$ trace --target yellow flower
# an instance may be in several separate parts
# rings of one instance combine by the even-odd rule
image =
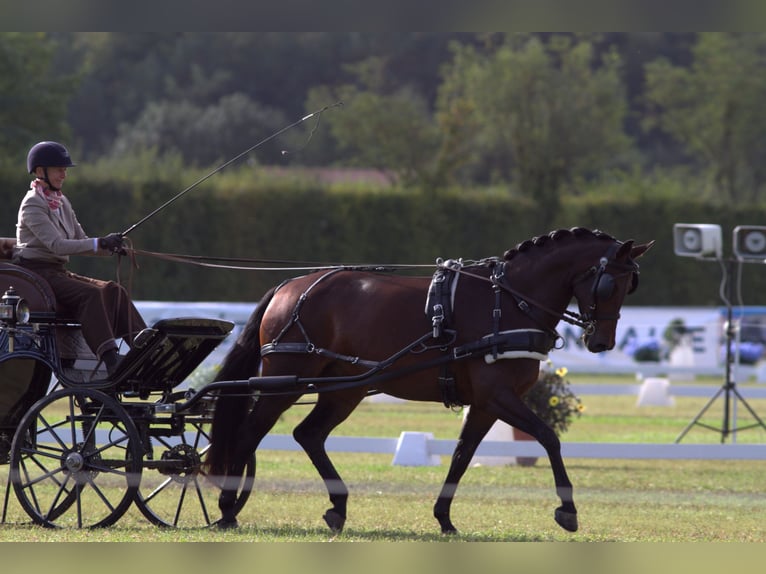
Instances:
[[[585,405],[581,404],[578,404],[577,409],[580,413],[584,412],[586,409]]]
[[[549,401],[549,405],[552,407],[556,407],[559,403],[560,400],[558,396],[554,395],[550,397]]]
[[[565,367],[561,367],[557,369],[556,368],[555,374],[560,377],[563,378],[567,375],[568,371],[569,370]]]

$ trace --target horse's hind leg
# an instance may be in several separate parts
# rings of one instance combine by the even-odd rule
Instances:
[[[327,489],[332,507],[327,510],[323,517],[329,528],[334,532],[341,532],[344,526],[347,512],[348,489],[332,463],[325,449],[325,442],[331,431],[347,418],[363,398],[364,394],[356,393],[350,396],[339,392],[333,392],[326,394],[320,394],[317,403],[310,413],[293,431],[294,438],[301,445],[322,478]]]
[[[235,505],[238,494],[237,489],[248,459],[255,451],[263,438],[279,419],[280,415],[292,405],[295,397],[281,398],[271,398],[261,397],[243,423],[239,434],[241,438],[237,444],[223,478],[222,489],[218,502],[222,517],[217,524],[221,528],[237,528],[236,510]]]
[[[434,516],[439,523],[443,534],[455,534],[457,530],[452,523],[450,517],[451,504],[459,483],[480,443],[496,420],[495,417],[472,407],[467,414],[455,449],[453,454],[447,476],[433,509]]]

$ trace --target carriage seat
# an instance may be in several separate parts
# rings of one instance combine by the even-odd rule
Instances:
[[[13,256],[13,250],[16,244],[16,239],[14,238],[0,237],[0,260],[11,260]]]
[[[30,270],[11,263],[16,242],[15,238],[0,237],[0,296],[11,286],[28,302],[30,309],[32,322],[55,322],[60,328],[56,329],[57,346],[60,358],[92,358],[92,353],[82,337],[79,322],[66,314],[57,310],[56,300],[52,288],[40,275]]]

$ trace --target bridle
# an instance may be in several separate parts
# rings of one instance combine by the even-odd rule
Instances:
[[[452,268],[455,272],[486,281],[490,281],[496,294],[496,301],[493,316],[495,321],[499,321],[500,308],[499,297],[501,292],[508,293],[514,299],[517,308],[530,317],[539,325],[558,339],[562,339],[556,330],[544,325],[533,311],[535,308],[555,318],[557,322],[561,320],[583,329],[583,337],[594,334],[598,320],[617,320],[620,316],[619,312],[615,314],[598,314],[599,302],[607,301],[613,296],[616,288],[616,278],[632,272],[633,278],[628,293],[634,292],[638,285],[639,265],[633,261],[619,263],[613,259],[621,244],[613,244],[605,255],[600,258],[599,262],[573,278],[572,282],[573,288],[578,284],[593,278],[591,302],[584,314],[566,309],[560,313],[523,294],[509,285],[505,274],[507,262],[496,258],[487,261],[493,269],[489,277],[474,274],[462,268]]]
[[[593,325],[599,320],[616,320],[620,319],[620,313],[598,315],[598,302],[609,300],[614,295],[616,288],[616,278],[631,273],[632,279],[627,294],[633,293],[638,285],[639,267],[637,263],[630,261],[621,264],[612,259],[620,245],[616,244],[611,246],[606,255],[601,257],[598,264],[593,266],[578,276],[572,281],[574,286],[594,276],[591,292],[591,302],[586,313],[581,316],[582,320]],[[608,272],[609,268],[613,272]]]

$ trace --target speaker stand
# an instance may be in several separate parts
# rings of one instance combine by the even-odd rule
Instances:
[[[766,424],[757,414],[751,406],[738,391],[732,373],[731,367],[733,362],[732,347],[736,330],[733,325],[731,294],[730,267],[732,263],[730,259],[724,271],[727,289],[726,303],[727,307],[727,319],[725,331],[726,349],[725,382],[676,439],[675,443],[679,443],[693,426],[697,425],[721,433],[721,443],[724,443],[729,436],[737,432],[759,427],[766,429]],[[724,408],[722,424],[720,428],[701,422],[703,416],[710,407],[723,393],[724,397]],[[737,401],[741,402],[756,422],[737,428],[735,409]]]

